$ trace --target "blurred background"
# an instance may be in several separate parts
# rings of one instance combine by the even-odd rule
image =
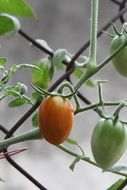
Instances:
[[[27,151],[13,157],[14,160],[18,163],[49,190],[76,190],[74,189],[83,190],[104,190],[121,177],[110,173],[104,173],[99,169],[89,164],[82,161],[77,164],[73,173],[69,168],[69,166],[74,158],[44,141],[30,141],[32,142],[21,143],[11,147],[11,149],[26,147],[28,147]],[[20,18],[22,30],[35,39],[39,38],[46,40],[54,51],[60,48],[67,49],[71,54],[75,54],[78,49],[89,39],[90,23],[90,0],[62,0],[64,1],[56,0],[36,0],[38,1],[30,0],[28,1],[35,10],[38,16],[37,21],[29,18]],[[39,49],[30,46],[29,43],[18,34],[13,37],[9,35],[5,36],[0,39],[0,56],[6,56],[8,59],[7,67],[9,68],[11,64],[31,63],[45,56]],[[108,80],[108,83],[103,85],[103,95],[106,100],[115,101],[123,99],[127,99],[127,79],[118,74],[110,63],[106,67],[95,76],[94,79],[104,79]],[[73,130],[70,136],[77,141],[78,141],[84,150],[86,155],[92,157],[90,146],[90,139],[92,130],[99,118],[97,114],[93,111],[89,111],[76,115]],[[5,160],[0,160],[0,176],[6,183],[0,183],[0,190],[35,190],[39,189],[36,187],[14,168]],[[8,108],[7,102],[8,104],[9,98],[0,102],[0,124],[9,129],[14,125],[29,108],[29,106],[23,106],[16,108]],[[118,6],[109,0],[101,0],[99,10],[99,19],[98,28],[100,28],[114,16],[118,13]],[[99,38],[98,43],[98,48],[97,57],[99,62],[105,58],[109,53],[109,46],[111,39],[104,34],[104,35]],[[28,84],[31,80],[31,76],[29,70],[24,70],[17,73],[13,78],[11,82],[15,84],[19,81],[26,84],[31,92],[31,88]],[[90,88],[84,85],[81,89],[81,92],[92,102],[96,102],[98,98],[97,88]],[[31,119],[30,117],[20,128],[15,134],[20,134],[32,128]],[[126,153],[119,162],[122,163],[127,163],[127,153]],[[126,120],[126,110],[121,111],[121,118]],[[121,22],[118,20],[115,25],[121,30]],[[113,108],[106,108],[106,113],[112,113]],[[54,81],[62,74],[58,72],[55,76],[53,80]],[[88,51],[86,51],[84,55],[88,55]],[[111,28],[107,31],[112,32]],[[71,147],[74,149],[78,151],[75,147]],[[73,82],[77,79],[73,78]],[[1,133],[1,138],[4,137]]]

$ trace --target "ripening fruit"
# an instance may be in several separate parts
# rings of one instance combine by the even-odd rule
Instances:
[[[43,137],[50,143],[56,145],[63,143],[66,140],[70,133],[72,128],[74,114],[72,105],[68,99],[58,96],[47,96],[42,102],[39,108],[39,112],[38,117],[40,131]]]
[[[118,73],[125,77],[127,77],[127,46],[125,46],[112,60],[112,62],[114,66]],[[125,35],[122,35],[118,36],[118,35],[114,37],[111,43],[110,48],[110,53],[112,53],[116,50],[122,45],[124,44],[126,39]]]
[[[91,139],[91,146],[93,155],[95,160],[100,167],[105,170],[111,168],[121,157],[125,151],[127,147],[127,129],[126,125],[119,121],[114,122],[113,119],[101,119],[96,125],[93,131]]]

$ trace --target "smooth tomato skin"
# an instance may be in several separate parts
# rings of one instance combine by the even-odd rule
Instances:
[[[91,141],[91,145],[93,156],[98,165],[103,169],[106,169],[104,170],[111,168],[121,157],[125,151],[127,147],[127,130],[126,126],[122,122],[118,121],[114,124],[112,119],[101,119],[96,125],[93,131]]]
[[[56,145],[63,143],[66,140],[70,133],[72,128],[74,115],[73,109],[72,105],[68,99],[60,97],[61,96],[47,96],[42,102],[39,108],[39,112],[38,117],[40,131],[43,137],[50,143]]]
[[[127,46],[125,46],[112,60],[112,62],[114,66],[118,73],[125,77],[127,77]],[[125,40],[126,40],[124,35],[120,35],[122,36],[115,36],[112,41],[110,47],[110,53],[112,53],[116,50],[123,44],[124,44]]]

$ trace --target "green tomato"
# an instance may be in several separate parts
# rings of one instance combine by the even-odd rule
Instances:
[[[39,67],[42,71],[42,73],[38,70],[33,68],[31,73],[32,77],[32,83],[36,86],[38,86],[45,89],[48,88],[49,83],[50,79],[49,74],[49,60],[45,58],[46,59],[42,59],[35,63],[35,65]]]
[[[120,74],[125,77],[127,77],[127,46],[125,46],[112,60],[112,62],[115,68],[118,72]],[[118,36],[118,35],[114,37],[111,43],[110,48],[110,52],[111,54],[116,50],[123,44],[124,44],[124,43],[126,39],[125,35]]]
[[[91,146],[94,159],[101,168],[106,170],[112,167],[121,157],[125,151],[127,147],[127,129],[125,124],[118,120],[119,121],[114,122],[113,119],[101,119],[96,125],[93,131],[91,141]]]

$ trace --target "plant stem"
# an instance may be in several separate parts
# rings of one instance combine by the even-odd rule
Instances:
[[[30,131],[18,136],[9,138],[2,141],[0,141],[0,148],[6,148],[11,145],[14,144],[21,142],[27,141],[29,140],[33,140],[42,139],[39,128],[34,129],[30,130]],[[74,152],[66,147],[62,145],[57,145],[57,147],[70,155],[74,156],[75,157],[81,156],[80,155]],[[90,160],[90,158],[83,156],[82,155],[81,160],[82,160],[87,162],[97,167],[99,167],[94,161]],[[110,171],[107,172],[111,172],[116,174],[119,175],[126,177],[127,177],[127,174],[120,172],[116,172],[108,170]]]
[[[12,138],[5,139],[1,141],[0,142],[0,148],[4,148],[17,143],[26,141],[31,140],[42,139],[39,128],[34,128],[36,129],[33,129],[23,134],[19,135],[15,137],[10,137]],[[85,111],[92,109],[95,109],[100,106],[103,106],[99,103],[94,103],[96,104],[92,104],[83,108],[78,109],[75,111],[75,115],[76,114],[80,112]],[[104,106],[115,106],[120,104],[120,102],[104,102]]]
[[[71,84],[72,83],[70,83],[66,81],[67,82],[63,82],[59,87],[57,91],[59,94],[62,94],[62,97],[70,98],[73,94],[74,101],[75,99],[76,109],[78,109],[80,108],[80,101],[79,103],[76,93],[75,95],[76,91],[75,93],[74,88]],[[71,93],[71,94],[64,95],[63,93],[63,89],[66,87],[68,87],[70,89]]]
[[[74,152],[68,148],[63,145],[57,145],[58,148],[67,153],[75,157],[81,156],[80,155]],[[95,162],[90,160],[89,158],[84,156],[84,157],[81,158],[81,160],[83,160],[87,162],[88,162],[93,165],[98,166]]]
[[[84,82],[89,78],[97,72],[95,72],[96,70],[96,57],[97,41],[97,28],[98,14],[98,10],[99,0],[91,0],[91,19],[90,36],[90,44],[89,55],[89,59],[87,65],[87,70],[79,80],[76,85],[75,88],[76,92]]]
[[[58,148],[67,153],[71,155],[72,156],[76,157],[80,156],[80,155],[74,152],[68,148],[63,145],[57,145]],[[84,156],[84,158],[82,155],[81,160],[82,160],[91,164],[95,166],[101,168],[97,165],[98,164],[93,161],[89,159],[91,158],[89,158]],[[127,174],[121,172],[109,171],[111,170],[105,172],[107,172],[116,173],[114,174],[120,175],[126,177],[127,177]]]
[[[92,109],[95,109],[101,106],[116,106],[120,104],[120,101],[116,102],[108,102],[104,101],[103,104],[100,102],[91,104],[87,106],[83,107],[80,108],[75,111],[75,114],[79,114],[78,113]]]
[[[96,57],[97,41],[97,30],[98,14],[98,10],[99,0],[91,0],[91,22],[90,37],[90,44],[89,55],[88,68],[90,63],[90,68],[91,66],[94,67],[96,66]]]
[[[114,118],[114,121],[118,119],[119,113],[122,108],[126,106],[127,106],[127,102],[121,102],[116,109],[113,114]]]
[[[17,143],[26,141],[31,140],[41,139],[42,138],[40,134],[39,128],[34,129],[30,130],[30,131],[18,136],[9,138],[2,141],[0,141],[0,148],[5,148],[13,144],[16,144]]]
[[[92,76],[94,75],[104,67],[107,63],[113,59],[113,57],[115,57],[127,44],[127,40],[117,49],[107,58],[94,69],[92,70],[87,70],[81,77],[76,84],[74,88],[76,92],[82,85],[82,84]]]

